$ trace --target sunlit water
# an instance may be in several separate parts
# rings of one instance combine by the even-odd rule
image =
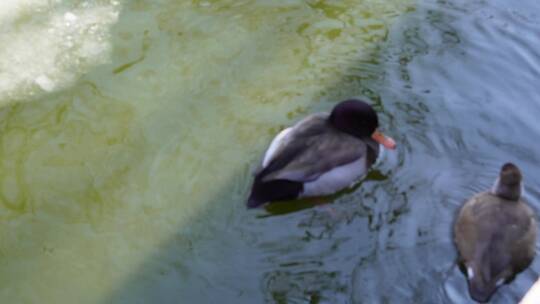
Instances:
[[[450,234],[454,213],[466,197],[491,185],[502,162],[514,161],[523,169],[526,185],[526,197],[537,211],[540,201],[538,126],[540,58],[537,42],[540,32],[540,4],[535,0],[512,3],[502,0],[487,1],[379,0],[351,1],[214,1],[88,1],[4,0],[0,5],[0,149],[0,298],[2,303],[468,303],[465,281],[454,265],[455,254]],[[338,100],[351,97],[363,97],[376,105],[383,129],[398,141],[397,152],[387,152],[368,178],[357,188],[328,199],[329,205],[317,206],[303,201],[298,207],[277,206],[254,211],[244,206],[251,179],[266,145],[279,130],[307,114],[330,109]],[[540,258],[511,284],[500,289],[492,303],[516,303],[535,280],[540,267]]]

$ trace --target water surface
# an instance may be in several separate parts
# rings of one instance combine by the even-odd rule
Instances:
[[[1,300],[11,303],[468,303],[465,280],[453,265],[455,255],[449,234],[454,214],[465,198],[490,186],[502,162],[514,161],[524,170],[527,198],[536,211],[539,205],[538,145],[533,144],[540,131],[536,122],[540,54],[535,44],[540,30],[540,5],[530,0],[511,5],[504,1],[265,1],[49,1],[22,1],[7,1],[0,20],[9,27],[0,34],[0,113],[0,212]],[[398,151],[387,153],[360,187],[329,199],[330,205],[246,210],[244,205],[252,174],[266,145],[278,131],[307,114],[330,109],[339,100],[351,97],[365,98],[379,110],[382,128],[398,141]],[[540,268],[538,260],[511,284],[500,289],[492,303],[515,303],[534,282]]]

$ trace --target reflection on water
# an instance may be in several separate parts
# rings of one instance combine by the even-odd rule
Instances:
[[[295,212],[313,207],[330,203],[344,195],[350,194],[356,191],[364,184],[360,181],[359,183],[350,188],[338,192],[334,194],[322,197],[305,198],[296,200],[275,202],[264,206],[267,212],[258,217],[264,217],[276,215],[280,215]],[[373,168],[362,181],[382,181],[388,179],[388,176]]]
[[[509,7],[506,1],[386,1],[238,1],[136,0],[123,3],[110,37],[101,37],[113,46],[110,62],[93,68],[73,85],[72,79],[58,85],[59,90],[18,104],[12,101],[28,98],[14,89],[9,99],[0,94],[0,118],[0,218],[5,228],[0,232],[1,279],[0,298],[7,303],[462,303],[468,301],[464,279],[453,265],[455,256],[449,235],[454,213],[465,198],[489,186],[502,162],[515,161],[524,171],[528,199],[537,210],[540,193],[533,188],[540,180],[535,168],[539,148],[530,142],[539,132],[535,119],[540,57],[536,48],[538,3],[528,0]],[[330,109],[334,103],[349,96],[370,99],[380,113],[381,126],[399,142],[399,151],[386,153],[371,175],[354,189],[317,201],[307,200],[297,206],[275,206],[248,212],[244,204],[252,173],[266,144],[275,133],[308,113]],[[538,261],[492,299],[494,303],[516,302],[533,282],[540,268]],[[56,5],[42,8],[50,16],[63,16],[74,5],[51,1]],[[4,23],[30,28],[36,21],[32,13],[17,21],[0,15]],[[108,5],[108,1],[80,1],[82,11],[85,3]],[[69,75],[81,75],[94,64]]]

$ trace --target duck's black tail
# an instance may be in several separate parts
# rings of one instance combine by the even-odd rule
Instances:
[[[299,182],[287,180],[273,180],[265,182],[261,182],[259,176],[257,176],[254,181],[247,203],[247,208],[256,208],[268,202],[275,201],[295,199],[297,198],[303,190],[303,184]]]

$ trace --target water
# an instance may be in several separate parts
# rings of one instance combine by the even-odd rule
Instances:
[[[540,30],[540,4],[533,0],[510,4],[506,1],[404,1],[186,1],[77,1],[13,0],[0,3],[0,136],[0,262],[0,299],[6,303],[468,303],[465,281],[453,264],[455,256],[449,233],[455,212],[465,198],[490,186],[503,162],[514,161],[523,169],[526,185],[526,198],[537,211],[540,203],[537,135],[540,131],[536,121],[540,56],[535,44]],[[313,112],[330,109],[338,100],[354,96],[370,100],[379,110],[382,128],[398,141],[398,151],[385,154],[381,162],[358,188],[330,198],[327,207],[305,203],[292,207],[277,206],[250,212],[243,207],[251,179],[265,146],[280,129]],[[495,295],[493,303],[516,303],[537,278],[540,265],[538,258],[529,269]]]

